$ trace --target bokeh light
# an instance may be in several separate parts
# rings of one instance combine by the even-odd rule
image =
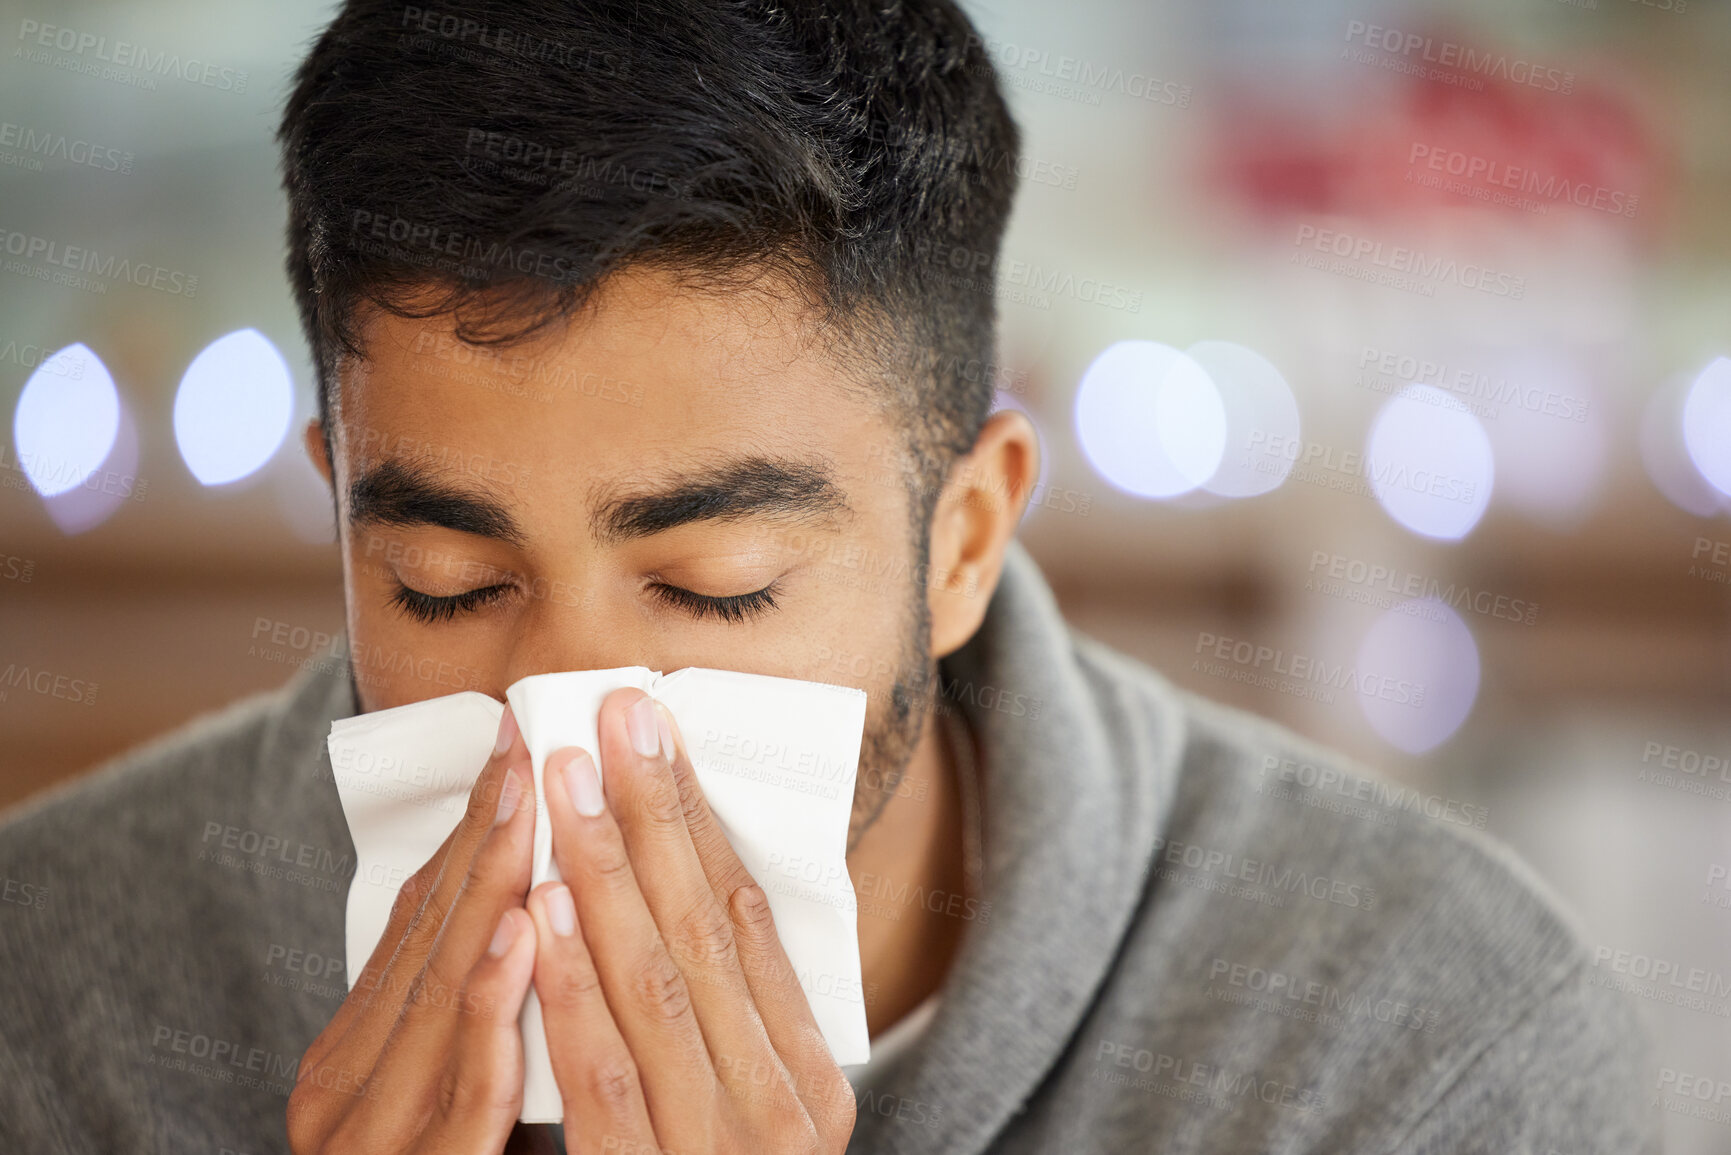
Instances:
[[[1492,448],[1482,425],[1462,403],[1436,387],[1417,385],[1408,387],[1383,405],[1372,425],[1366,444],[1365,473],[1373,493],[1392,518],[1416,534],[1439,539],[1458,539],[1470,532],[1482,517],[1492,491],[1494,472]]]
[[[118,410],[118,426],[112,449],[104,460],[74,489],[44,499],[44,505],[50,518],[61,531],[69,536],[86,532],[114,517],[130,501],[147,499],[148,487],[138,475],[140,452],[136,423],[123,403]]]
[[[1075,403],[1075,424],[1080,445],[1096,472],[1117,488],[1140,497],[1169,498],[1199,487],[1218,470],[1226,446],[1226,415],[1222,400],[1207,372],[1193,358],[1170,346],[1142,339],[1114,343],[1093,360],[1081,379]]]
[[[1703,478],[1721,494],[1731,495],[1731,358],[1718,357],[1705,368],[1690,387],[1683,404],[1681,417],[1682,437],[1690,459]]]
[[[1727,504],[1727,496],[1709,484],[1695,465],[1684,442],[1683,412],[1693,381],[1684,375],[1668,381],[1651,395],[1643,412],[1638,436],[1641,459],[1649,477],[1662,495],[1675,506],[1698,517],[1711,517]]]
[[[16,406],[13,429],[15,450],[26,477],[38,493],[47,499],[77,489],[100,467],[113,449],[120,426],[120,402],[112,377],[100,358],[81,342],[61,349],[44,360],[27,381]]]
[[[1250,497],[1270,492],[1284,483],[1295,462],[1283,454],[1267,453],[1252,455],[1247,448],[1253,444],[1296,444],[1301,437],[1298,404],[1287,382],[1271,362],[1247,347],[1227,341],[1209,340],[1194,344],[1184,351],[1208,373],[1221,399],[1226,421],[1226,450],[1216,471],[1203,485],[1211,493],[1225,497]]]
[[[275,454],[287,434],[293,406],[292,378],[288,365],[273,344],[261,332],[248,328],[216,339],[196,356],[181,380],[174,407],[174,429],[181,455],[196,478],[206,486],[231,483],[253,474]]]
[[[1473,635],[1455,610],[1439,598],[1429,597],[1402,601],[1382,613],[1371,626],[1358,650],[1359,702],[1367,722],[1387,742],[1406,753],[1421,754],[1440,746],[1459,729],[1474,705],[1481,677],[1480,655]]]

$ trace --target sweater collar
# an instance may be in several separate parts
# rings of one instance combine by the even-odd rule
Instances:
[[[1073,638],[1040,571],[1021,545],[1013,541],[982,626],[970,642],[942,663],[945,689],[975,737],[983,786],[985,916],[970,922],[931,1025],[880,1085],[861,1097],[851,1150],[960,1155],[983,1151],[1024,1104],[1070,1042],[1113,963],[1146,882],[1155,842],[1174,789],[1184,726],[1174,702],[1155,688],[1137,695],[1111,672],[1122,660],[1088,640]]]

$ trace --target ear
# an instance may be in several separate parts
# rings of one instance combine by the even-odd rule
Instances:
[[[303,433],[304,444],[309,458],[328,486],[333,484],[333,472],[327,449],[324,427],[320,421],[315,419],[309,421]]]
[[[1006,409],[989,417],[969,454],[954,464],[933,513],[929,542],[931,574],[927,586],[931,625],[931,656],[936,660],[961,647],[977,631],[1001,573],[1005,551],[1018,526],[1039,473],[1039,445],[1032,423],[1019,411]]]

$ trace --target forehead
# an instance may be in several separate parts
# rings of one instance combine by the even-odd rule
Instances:
[[[551,466],[578,456],[598,476],[747,450],[833,454],[839,465],[889,435],[884,408],[862,380],[864,367],[824,340],[797,295],[763,288],[725,293],[689,289],[668,274],[627,269],[608,280],[576,315],[518,343],[488,346],[459,340],[450,315],[415,320],[377,313],[363,327],[364,358],[345,358],[339,370],[338,453],[356,463],[405,456],[436,458],[471,447],[474,452],[503,453],[520,467]]]

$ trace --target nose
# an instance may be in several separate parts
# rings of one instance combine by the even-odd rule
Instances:
[[[506,686],[520,678],[543,673],[617,668],[644,665],[656,670],[657,647],[648,622],[628,597],[603,596],[593,583],[582,585],[540,581],[530,591],[532,609],[521,618],[506,664]]]

